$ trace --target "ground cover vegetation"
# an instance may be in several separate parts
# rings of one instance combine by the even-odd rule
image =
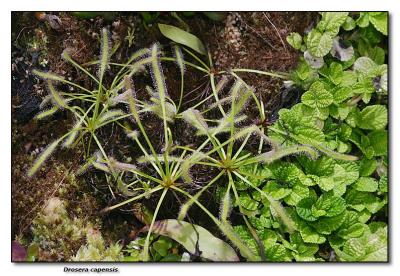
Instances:
[[[136,18],[144,30],[156,29],[163,39],[121,54],[121,41],[130,49],[136,40],[133,27],[128,27],[124,39],[116,39],[117,33],[108,27],[101,28],[96,37],[99,53],[97,58],[81,62],[73,48],[63,49],[61,59],[72,68],[76,79],[46,68],[34,68],[30,73],[48,92],[42,99],[33,121],[56,121],[60,113],[69,120],[34,158],[30,158],[24,179],[34,182],[53,170],[56,177],[63,177],[50,194],[44,193],[42,201],[46,204],[15,237],[12,245],[16,260],[112,261],[177,262],[183,261],[316,262],[385,262],[388,258],[388,89],[387,12],[323,12],[313,15],[314,19],[306,30],[289,32],[283,37],[278,33],[279,41],[296,54],[296,63],[292,70],[272,70],[244,67],[238,63],[223,68],[210,50],[207,42],[195,35],[187,21],[198,19],[221,23],[236,31],[242,19],[240,13],[171,13],[163,15],[156,13],[139,13]],[[284,87],[280,97],[294,98],[290,104],[272,107],[257,86],[252,84],[248,77],[275,79]],[[71,168],[55,172],[53,157],[72,152]],[[86,12],[72,15],[83,20],[102,18],[105,22],[115,20],[117,13],[101,14]],[[90,212],[85,214],[85,199],[65,196],[75,193],[93,196]],[[54,29],[59,18],[41,13],[35,16]],[[203,83],[191,91],[193,74],[198,74]],[[262,16],[276,28],[266,13]],[[241,41],[237,36],[233,47]],[[60,241],[59,236],[69,237]],[[29,228],[30,234],[23,233]]]

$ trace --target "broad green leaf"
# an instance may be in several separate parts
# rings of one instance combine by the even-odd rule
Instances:
[[[359,17],[356,21],[358,26],[362,27],[363,28],[367,27],[369,24],[369,13],[367,12],[360,12],[360,16]]]
[[[337,232],[340,237],[346,240],[351,238],[355,238],[361,236],[363,233],[365,229],[365,225],[361,223],[355,223],[351,225],[346,225],[346,227],[343,227]]]
[[[276,181],[268,181],[262,190],[276,200],[279,200],[286,197],[287,196],[291,193],[291,189],[283,187]]]
[[[209,12],[204,11],[203,14],[207,16],[210,19],[214,21],[222,21],[226,18],[227,14],[227,12],[215,12],[207,11]]]
[[[371,59],[368,57],[366,57],[362,56],[364,57],[359,57],[354,63],[354,69],[355,71],[363,74],[369,76],[373,73],[377,66],[375,62]]]
[[[332,233],[334,231],[340,228],[340,227],[344,221],[345,217],[343,214],[340,215],[332,217],[321,217],[316,223],[312,224],[313,228],[320,234],[324,235],[328,235]]]
[[[345,21],[342,26],[344,30],[348,31],[353,30],[356,26],[356,21],[352,18],[353,17],[347,16]]]
[[[317,209],[326,211],[326,212],[325,216],[329,217],[333,217],[338,215],[342,213],[346,208],[346,203],[344,199],[340,197],[331,195],[329,193],[325,193],[316,201],[315,206]]]
[[[363,176],[369,176],[375,171],[377,167],[377,163],[375,159],[371,159],[363,158],[360,163],[360,175]]]
[[[333,39],[330,34],[326,33],[322,33],[316,29],[314,29],[308,34],[307,38],[307,42],[306,40],[307,47],[311,54],[316,57],[323,57],[328,54],[332,47],[333,41]]]
[[[372,24],[378,31],[385,35],[388,35],[388,28],[387,30],[388,24],[388,13],[386,12],[370,12],[369,15],[369,20]]]
[[[286,38],[287,42],[294,48],[298,50],[301,48],[302,42],[302,38],[300,34],[296,32],[291,32]]]
[[[274,244],[274,245],[265,249],[265,253],[266,261],[277,262],[290,262],[292,258],[291,257],[289,251],[281,244]]]
[[[366,192],[375,192],[378,188],[378,182],[374,179],[370,177],[360,177],[356,183],[355,182],[354,187],[357,191]]]
[[[388,131],[386,130],[379,130],[369,133],[367,136],[372,147],[373,147],[375,156],[383,156],[387,155],[388,151]]]
[[[335,104],[339,104],[348,99],[352,96],[353,93],[351,88],[350,87],[346,87],[338,86],[338,87],[332,90],[333,98],[333,100]]]
[[[163,257],[167,256],[168,255],[168,251],[172,246],[172,241],[165,237],[162,237],[153,243],[152,242],[152,246],[156,251],[159,254]]]
[[[315,202],[315,199],[311,197],[306,197],[308,198],[304,198],[297,204],[296,209],[297,214],[303,219],[309,221],[316,221],[318,218],[319,217],[314,215],[312,211],[312,208]]]
[[[387,193],[388,191],[388,180],[387,175],[382,177],[381,177],[379,181],[379,191],[382,193]]]
[[[245,209],[253,211],[258,209],[257,208],[259,204],[256,200],[252,199],[247,193],[243,193],[239,195],[240,203]]]
[[[343,245],[341,249],[340,246],[335,246],[335,252],[338,257],[340,261],[361,262],[387,262],[387,255],[388,251],[387,244],[387,226],[383,223],[371,223],[364,232],[362,236],[354,238],[348,239]]]
[[[203,55],[207,55],[207,52],[204,45],[198,37],[179,28],[171,25],[162,24],[158,24],[158,26],[162,34],[166,37],[177,43],[182,44],[190,48]]]
[[[384,129],[386,126],[388,122],[388,115],[387,108],[383,105],[371,105],[366,107],[360,112],[358,117],[357,124],[360,128],[364,129],[377,130]]]
[[[321,13],[322,17],[320,21],[317,26],[317,27],[320,31],[324,31],[328,33],[329,33],[330,36],[336,36],[338,33],[341,25],[344,24],[348,16],[348,12],[323,12]]]
[[[313,108],[321,108],[328,107],[333,102],[333,98],[332,94],[327,91],[324,86],[322,82],[314,82],[311,86],[309,90],[302,95],[302,102],[306,105]]]
[[[207,230],[203,227],[186,222],[172,219],[155,221],[152,232],[160,235],[169,237],[179,243],[189,252],[193,254],[197,253],[197,247],[202,257],[214,261],[239,261],[239,259],[232,247],[223,241],[215,237]],[[144,230],[147,231],[147,226]]]
[[[300,226],[300,233],[302,238],[304,242],[308,243],[317,244],[323,244],[326,240],[326,238],[322,235],[318,233],[315,231],[305,223]]]
[[[371,213],[375,213],[379,211],[386,203],[384,200],[382,200],[376,196],[372,193],[366,192],[361,192],[353,189],[346,193],[345,198],[346,201],[349,207],[353,208],[355,210],[360,212],[366,209]]]
[[[297,205],[300,200],[309,196],[309,188],[306,186],[301,184],[297,184],[292,187],[292,191],[288,196],[284,198],[284,201],[289,205],[293,206]]]
[[[329,78],[333,84],[334,83],[336,85],[340,84],[342,80],[343,74],[343,68],[341,64],[336,62],[332,62],[329,66]]]

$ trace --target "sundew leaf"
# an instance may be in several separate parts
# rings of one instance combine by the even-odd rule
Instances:
[[[177,43],[182,44],[190,48],[203,55],[207,55],[207,52],[204,45],[198,37],[179,28],[171,25],[163,24],[158,24],[158,26],[162,34],[166,37]]]
[[[57,81],[64,81],[65,79],[64,77],[51,73],[47,72],[43,72],[36,70],[32,70],[32,73],[43,79]]]
[[[313,108],[321,108],[328,107],[333,102],[333,98],[332,94],[327,91],[324,86],[322,82],[314,82],[311,86],[309,90],[302,95],[302,102],[306,105]]]
[[[323,57],[328,54],[332,47],[333,41],[332,37],[327,33],[322,33],[316,29],[314,29],[308,34],[307,38],[307,42],[306,40],[307,47],[311,54],[316,57]]]
[[[30,177],[34,175],[42,165],[49,157],[55,150],[61,141],[62,140],[58,139],[50,144],[40,155],[35,161],[31,168],[30,168],[28,172],[28,176]]]
[[[300,34],[296,32],[292,32],[286,37],[286,41],[295,49],[299,50],[301,48],[302,42],[302,38]]]
[[[371,105],[366,107],[360,112],[357,120],[357,124],[360,128],[364,129],[377,130],[383,129],[386,127],[388,120],[388,115],[387,108],[383,105]]]
[[[155,221],[152,232],[156,234],[165,236],[170,238],[181,244],[189,253],[194,254],[200,252],[200,256],[207,259],[218,262],[229,261],[239,261],[239,259],[232,247],[223,241],[215,237],[207,230],[203,227],[186,222],[173,219],[166,219],[166,220]],[[148,231],[148,226],[143,229],[143,231]]]
[[[108,31],[106,28],[103,28],[101,34],[101,49],[100,58],[99,77],[100,81],[102,80],[105,72],[107,68],[110,57],[111,52],[111,48]]]

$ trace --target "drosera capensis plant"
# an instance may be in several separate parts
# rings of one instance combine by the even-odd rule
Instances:
[[[113,107],[125,98],[118,93],[126,83],[126,79],[138,72],[143,64],[149,61],[142,57],[147,53],[146,50],[140,50],[134,53],[114,79],[110,88],[107,88],[104,82],[104,77],[108,67],[112,51],[109,37],[108,30],[104,28],[101,33],[101,51],[99,60],[98,77],[97,77],[73,60],[67,48],[62,54],[63,59],[70,63],[92,80],[95,88],[87,88],[68,80],[63,77],[50,72],[33,71],[34,74],[45,80],[50,94],[42,101],[41,108],[45,110],[39,113],[35,118],[39,120],[49,117],[60,110],[67,110],[72,113],[75,118],[76,123],[67,133],[50,144],[36,160],[27,175],[31,176],[34,175],[45,161],[55,150],[62,142],[62,146],[67,148],[76,146],[80,142],[84,142],[84,137],[89,135],[89,139],[85,147],[85,156],[88,158],[92,153],[92,145],[93,141],[102,154],[104,158],[108,158],[96,132],[101,128],[105,126],[118,121],[129,116],[121,110]],[[70,87],[70,91],[63,92],[58,89],[57,84],[62,84]],[[121,70],[134,62],[135,64],[126,71]],[[47,105],[51,105],[51,108],[45,109]]]
[[[167,92],[160,62],[159,51],[158,45],[154,44],[151,49],[151,60],[150,67],[152,72],[154,83],[154,88],[160,101],[161,111],[158,115],[163,118],[164,148],[161,154],[157,153],[153,144],[150,140],[140,117],[135,97],[130,97],[129,101],[130,111],[135,123],[140,131],[126,129],[129,137],[137,143],[143,154],[138,160],[139,163],[149,163],[154,170],[153,174],[147,172],[140,169],[134,165],[119,162],[111,158],[103,159],[97,159],[95,162],[102,164],[97,168],[102,168],[108,172],[130,172],[136,175],[140,179],[148,181],[152,184],[150,188],[147,187],[136,195],[124,201],[113,206],[107,207],[103,212],[109,211],[161,191],[148,232],[145,242],[143,253],[143,260],[148,261],[149,240],[155,222],[167,192],[172,190],[180,193],[186,196],[192,197],[185,189],[186,184],[182,180],[182,164],[187,154],[188,150],[184,148],[179,156],[173,156],[172,151],[179,149],[172,144],[172,133],[169,128],[165,104],[166,100]],[[206,209],[201,203],[194,199],[197,205],[205,211],[221,230],[250,260],[255,258],[239,239],[235,235],[232,229],[228,228]],[[129,187],[133,185],[142,183],[143,181],[128,184]],[[140,136],[144,137],[145,143],[140,142]]]

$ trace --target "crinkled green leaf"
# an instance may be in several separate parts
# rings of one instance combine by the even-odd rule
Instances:
[[[348,239],[343,245],[342,248],[338,247],[335,248],[335,252],[338,257],[340,261],[361,262],[387,262],[387,255],[388,251],[387,244],[387,226],[383,223],[371,223],[364,232],[362,236],[355,238]]]
[[[377,167],[377,163],[375,159],[371,159],[363,158],[360,163],[360,175],[363,176],[369,176],[375,171]]]
[[[333,98],[332,94],[327,91],[324,86],[322,82],[314,82],[311,86],[309,90],[302,95],[302,102],[306,105],[313,108],[321,108],[328,107],[333,102]]]
[[[300,226],[300,231],[299,229],[302,238],[304,242],[308,243],[317,244],[321,244],[325,242],[326,240],[326,238],[322,235],[313,230],[313,229],[306,224],[305,223]]]
[[[375,70],[377,65],[376,64],[373,60],[368,57],[362,56],[364,57],[359,57],[354,63],[354,70],[359,73],[369,76],[369,75],[373,74],[374,70]]]
[[[262,190],[276,200],[279,200],[284,198],[290,194],[292,192],[290,188],[285,188],[284,186],[278,185],[280,184],[276,181],[268,181]]]
[[[341,215],[336,216],[332,217],[324,217],[320,218],[317,222],[312,225],[318,233],[325,235],[328,235],[339,228],[342,224],[344,222],[345,216],[341,214]]]
[[[388,35],[388,29],[387,31],[388,21],[388,13],[386,12],[370,12],[369,15],[369,20],[374,26],[378,31],[385,35]]]
[[[308,49],[313,56],[318,57],[323,57],[328,54],[332,47],[333,40],[332,36],[328,33],[322,33],[316,29],[314,29],[308,34],[306,44]]]
[[[311,197],[306,197],[308,198],[304,198],[297,204],[296,209],[297,214],[303,219],[309,221],[316,221],[318,220],[318,216],[314,216],[316,215],[312,212],[312,208],[315,202],[315,199]]]
[[[378,188],[378,183],[374,178],[368,177],[360,177],[354,185],[353,187],[358,191],[365,192],[375,192]]]
[[[308,196],[309,196],[309,188],[306,186],[301,184],[297,184],[292,187],[292,191],[288,196],[284,198],[285,203],[286,203],[293,206],[297,205],[299,201]]]
[[[259,204],[256,200],[252,199],[247,193],[242,193],[239,195],[240,203],[245,209],[253,211],[258,209],[257,208]]]
[[[344,199],[343,198],[326,193],[325,193],[316,201],[315,206],[317,209],[326,211],[326,212],[325,216],[330,217],[336,216],[342,213],[346,208],[346,203]]]
[[[341,25],[345,23],[349,13],[347,12],[323,12],[321,13],[322,17],[320,21],[317,26],[319,30],[327,32],[331,36],[336,36],[338,33]]]
[[[300,34],[296,32],[292,32],[286,37],[286,41],[294,48],[298,50],[301,48],[302,42],[302,38]]]
[[[382,105],[372,105],[365,107],[359,114],[357,122],[358,126],[363,129],[368,129],[375,130],[384,129],[386,126],[388,122],[388,114],[386,106]]]
[[[371,146],[373,147],[375,156],[383,156],[387,155],[388,151],[388,131],[386,130],[378,130],[370,133],[367,136],[369,140]]]

